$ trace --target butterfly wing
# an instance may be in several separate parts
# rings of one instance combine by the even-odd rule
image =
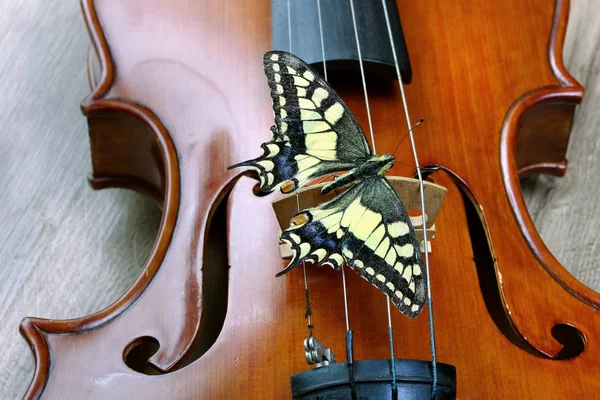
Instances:
[[[344,260],[363,277],[387,295],[401,312],[411,318],[418,316],[423,308],[426,298],[426,280],[418,241],[409,218],[400,200],[385,178],[378,176],[360,182],[332,200],[317,207],[305,210],[291,221],[298,223],[283,231],[280,239],[290,244],[294,255],[289,265],[282,273],[286,272],[304,261],[310,261],[321,265],[328,264],[335,268],[340,268]]]
[[[293,191],[308,181],[331,172],[349,170],[370,158],[372,154],[362,130],[353,115],[335,91],[307,64],[291,54],[280,51],[271,51],[264,55],[264,69],[272,96],[275,124],[271,129],[273,136],[272,140],[262,144],[263,154],[258,158],[237,164],[231,167],[247,166],[258,169],[262,192],[270,192],[283,183],[288,183],[280,188],[286,193]]]

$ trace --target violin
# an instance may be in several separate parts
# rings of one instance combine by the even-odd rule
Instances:
[[[582,100],[583,88],[565,69],[561,57],[569,7],[568,0],[542,0],[489,2],[329,1],[220,1],[138,1],[82,0],[82,9],[94,47],[89,59],[91,92],[81,105],[89,126],[93,171],[90,181],[95,189],[123,186],[154,197],[164,212],[155,245],[139,278],[115,303],[95,314],[71,320],[25,318],[19,328],[35,356],[35,372],[25,398],[176,398],[180,399],[243,398],[352,398],[445,398],[504,399],[593,398],[600,388],[595,337],[600,337],[600,295],[574,279],[550,253],[534,227],[520,191],[519,177],[532,173],[565,174],[565,156],[575,107]],[[255,176],[243,170],[227,170],[231,165],[256,157],[261,145],[272,137],[273,114],[261,60],[274,47],[300,56],[324,74],[328,67],[329,82],[382,152],[392,151],[406,131],[411,131],[420,162],[416,163],[408,140],[399,146],[391,176],[411,176],[419,166],[422,180],[397,184],[412,220],[426,219],[421,226],[423,253],[428,258],[430,299],[420,317],[411,320],[392,308],[386,297],[350,270],[305,266],[276,279],[287,262],[277,238],[293,207],[304,208],[322,201],[310,186],[295,198],[257,196]],[[439,194],[435,217],[428,202],[417,195],[427,187]],[[403,119],[406,111],[425,122],[415,128]]]

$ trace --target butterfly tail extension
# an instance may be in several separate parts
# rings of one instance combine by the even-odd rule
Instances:
[[[286,230],[281,233],[280,240],[284,243],[290,245],[293,255],[291,260],[289,264],[281,271],[276,274],[276,277],[280,277],[300,265],[304,261],[306,261],[306,254],[302,255],[303,253],[301,246],[298,246],[299,242],[299,236],[294,233],[290,233],[289,230]]]
[[[262,192],[269,193],[279,187],[283,190],[285,188],[290,188],[290,183],[294,191],[298,184],[293,184],[294,178],[298,171],[297,163],[293,162],[293,155],[289,147],[285,143],[276,139],[262,144],[263,153],[260,157],[232,165],[228,169],[243,167],[249,167],[258,171],[260,182],[260,188]]]

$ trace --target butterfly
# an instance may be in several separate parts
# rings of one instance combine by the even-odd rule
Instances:
[[[272,139],[261,145],[263,153],[260,157],[233,165],[228,168],[251,167],[258,171],[261,191],[267,193],[279,188],[282,193],[291,193],[317,177],[340,171],[349,171],[321,188],[323,194],[347,187],[346,191],[319,206],[301,211],[291,220],[290,227],[282,232],[280,239],[291,246],[293,256],[288,266],[276,276],[280,276],[306,261],[339,269],[346,263],[360,275],[388,296],[401,312],[412,319],[418,316],[423,308],[426,297],[426,282],[419,244],[409,217],[399,198],[383,175],[393,166],[395,158],[387,153],[379,157],[373,153],[360,126],[351,112],[334,90],[306,63],[292,54],[281,51],[269,51],[264,56],[264,69],[272,96],[275,125],[271,127]]]

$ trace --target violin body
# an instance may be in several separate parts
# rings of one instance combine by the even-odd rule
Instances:
[[[270,0],[234,1],[212,0],[142,1],[81,0],[98,62],[97,72],[91,74],[92,92],[81,105],[89,123],[93,162],[91,182],[95,188],[124,187],[149,193],[164,210],[157,241],[141,276],[117,302],[93,315],[66,321],[25,318],[20,329],[35,354],[36,370],[26,398],[148,398],[215,399],[226,398],[277,399],[290,397],[290,376],[307,369],[302,343],[306,335],[304,282],[301,268],[277,279],[274,275],[286,265],[279,252],[279,228],[269,198],[254,196],[255,180],[226,167],[258,155],[259,145],[271,136],[272,114],[268,89],[262,71],[262,55],[271,48]],[[575,280],[550,253],[535,230],[520,191],[519,176],[535,172],[565,174],[565,155],[574,109],[583,97],[583,89],[567,72],[562,62],[562,49],[569,7],[568,0],[505,0],[501,2],[397,2],[412,67],[412,83],[406,87],[411,115],[427,119],[416,136],[421,163],[443,168],[429,177],[449,190],[436,223],[437,230],[430,257],[438,361],[456,366],[458,399],[537,399],[592,398],[600,389],[600,350],[595,348],[595,338],[600,336],[600,295]],[[356,359],[389,358],[385,297],[348,269],[349,312]],[[340,271],[306,266],[315,334],[343,360],[345,323]],[[369,94],[377,149],[393,149],[404,126],[398,86],[377,84]],[[413,320],[392,312],[397,358],[430,359],[427,317]],[[331,81],[364,128],[366,117],[360,76],[353,82]],[[403,145],[395,157],[410,163],[409,146]],[[390,175],[407,175],[411,169],[397,166]]]

